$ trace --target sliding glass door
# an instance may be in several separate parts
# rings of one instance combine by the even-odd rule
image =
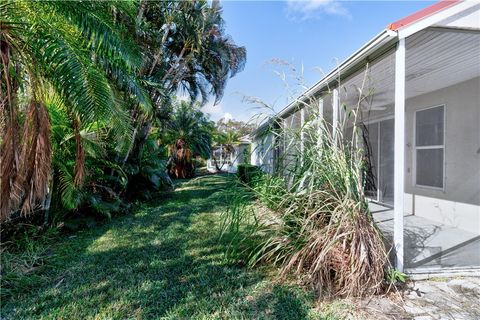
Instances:
[[[372,199],[385,204],[393,205],[394,185],[394,119],[381,120],[383,121],[372,122],[364,126],[364,133],[365,151],[368,162],[366,176],[366,194]]]

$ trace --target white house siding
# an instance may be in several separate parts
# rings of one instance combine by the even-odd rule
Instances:
[[[257,165],[258,151],[257,152],[258,141],[254,136],[252,139],[251,150],[250,159],[250,163],[253,165]]]
[[[406,133],[405,204],[406,212],[445,224],[453,226],[476,233],[480,233],[480,78],[476,78],[455,85],[406,100]],[[414,115],[417,110],[445,104],[445,181],[444,190],[437,190],[414,186],[413,168],[414,136]]]
[[[271,133],[266,133],[264,134],[260,134],[254,137],[252,142],[251,159],[251,164],[258,166],[264,171],[269,173],[273,173],[274,157],[274,135]]]
[[[245,162],[245,151],[248,147],[250,145],[245,143],[241,143],[241,144],[234,146],[235,150],[235,154],[236,154],[233,165],[236,167],[240,164],[246,163]]]

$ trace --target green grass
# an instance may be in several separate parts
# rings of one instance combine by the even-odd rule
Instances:
[[[154,201],[137,207],[132,215],[117,217],[105,224],[67,236],[55,238],[42,252],[49,252],[42,259],[42,263],[28,273],[31,285],[1,300],[1,319],[334,319],[338,318],[327,314],[321,314],[312,308],[315,300],[311,292],[291,284],[278,283],[264,271],[247,269],[227,263],[225,256],[226,244],[219,242],[220,216],[225,209],[231,177],[224,175],[215,175],[181,182],[175,192],[163,195]]]

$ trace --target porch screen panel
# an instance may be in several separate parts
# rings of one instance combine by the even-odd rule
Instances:
[[[480,145],[480,104],[478,99],[480,91],[480,33],[476,30],[455,28],[450,17],[435,27],[427,28],[406,38],[405,80],[406,110],[405,146],[404,247],[404,264],[407,271],[430,273],[475,268],[480,267],[480,178],[480,158],[477,152]],[[464,19],[465,13],[457,15],[459,19]]]
[[[443,121],[444,117],[444,113],[443,106],[440,107],[432,108],[416,112],[416,146],[438,146],[443,145],[444,131]]]
[[[393,204],[394,198],[394,119],[390,119],[380,122],[380,141],[379,164],[379,191],[380,201],[389,204]]]
[[[365,125],[363,132],[363,141],[365,153],[368,161],[367,165],[368,165],[366,172],[365,181],[366,194],[373,199],[378,201],[377,189],[378,181],[378,153],[379,147],[378,143],[379,135],[378,137],[379,126],[378,122]]]

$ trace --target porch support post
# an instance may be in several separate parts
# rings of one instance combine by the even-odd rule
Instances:
[[[253,137],[252,140],[251,148],[250,159],[250,163],[254,165],[256,165],[257,153],[257,145],[255,137]]]
[[[324,102],[323,98],[320,98],[318,104],[318,136],[317,145],[320,149],[323,145],[323,135],[324,115]]]
[[[303,107],[300,111],[300,121],[301,125],[300,134],[300,140],[301,146],[300,144],[301,158],[301,164],[303,167],[304,153],[305,149],[304,142],[304,138],[305,134],[304,133],[305,115],[305,107]]]
[[[399,40],[395,55],[395,83],[394,140],[394,242],[396,257],[395,266],[399,271],[403,271],[404,267],[404,188],[404,177],[405,159],[404,155],[405,143],[405,54],[405,38]]]
[[[335,143],[336,143],[336,139],[339,119],[339,97],[338,90],[336,87],[333,91],[332,98],[333,118],[332,122],[333,130],[333,138]]]

